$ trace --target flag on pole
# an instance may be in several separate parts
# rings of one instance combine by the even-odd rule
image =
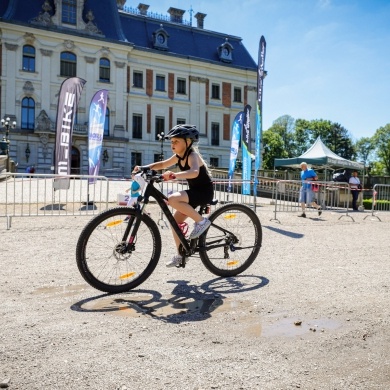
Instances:
[[[257,174],[261,164],[261,155],[262,119],[263,113],[262,106],[263,84],[263,80],[265,76],[264,72],[264,68],[266,51],[266,42],[264,36],[261,36],[259,44],[258,63],[257,86],[256,116],[256,126],[255,149],[255,159],[254,182],[254,191],[253,189],[254,196],[257,196],[257,187],[258,183]]]
[[[251,133],[250,118],[251,106],[247,104],[244,109],[244,113],[242,125],[242,180],[243,178],[242,193],[245,195],[249,195],[250,193],[251,167],[252,159],[252,155],[250,151],[251,145]]]
[[[232,131],[231,142],[231,146],[228,177],[229,181],[228,188],[228,192],[231,192],[231,182],[234,173],[239,146],[241,135],[242,128],[242,124],[244,112],[240,111],[236,116],[233,122]]]
[[[89,174],[91,176],[97,176],[100,168],[100,158],[101,154],[105,120],[108,94],[107,90],[104,89],[96,92],[91,101],[89,112],[89,120],[88,143],[88,152]],[[96,178],[94,177],[88,179],[89,184],[96,183]]]
[[[74,121],[81,93],[86,81],[77,77],[73,77],[65,80],[62,84],[60,90],[57,110],[56,129],[54,173],[60,175],[70,175],[71,171],[71,161],[72,139]],[[69,178],[55,178],[53,184],[54,190],[65,189],[69,189],[70,185],[70,181]]]

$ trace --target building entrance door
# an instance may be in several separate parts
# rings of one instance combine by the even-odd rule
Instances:
[[[81,171],[80,168],[80,152],[76,147],[72,146],[71,159],[71,174],[75,175],[79,175]]]

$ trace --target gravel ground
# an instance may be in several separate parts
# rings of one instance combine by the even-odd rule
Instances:
[[[390,215],[384,213],[380,221],[366,213],[353,213],[354,221],[337,213],[325,212],[319,219],[314,212],[305,219],[286,213],[277,214],[280,222],[272,221],[272,206],[264,206],[257,210],[263,226],[263,246],[254,264],[242,275],[228,279],[218,278],[208,272],[199,260],[193,258],[185,269],[167,269],[164,264],[171,255],[172,241],[168,230],[161,231],[165,246],[158,266],[150,278],[139,288],[126,294],[108,295],[95,290],[84,282],[76,267],[75,250],[77,238],[90,217],[34,217],[13,219],[12,228],[6,231],[4,219],[0,219],[1,250],[0,290],[1,294],[0,322],[1,332],[0,386],[12,389],[119,389],[352,389],[390,389],[390,264],[389,259]],[[151,214],[157,218],[157,210]]]

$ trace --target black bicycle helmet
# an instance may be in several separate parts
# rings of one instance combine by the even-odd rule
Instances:
[[[195,125],[185,124],[181,124],[175,126],[169,131],[165,137],[165,139],[178,138],[190,139],[194,142],[199,140],[199,133]]]

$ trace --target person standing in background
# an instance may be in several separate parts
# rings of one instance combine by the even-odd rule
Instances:
[[[316,208],[318,212],[319,217],[322,213],[322,208],[314,200],[314,193],[312,189],[312,181],[319,180],[314,170],[308,168],[307,162],[303,162],[300,164],[301,170],[302,168],[301,175],[302,185],[300,191],[299,197],[299,201],[301,204],[302,214],[299,215],[299,217],[307,218],[306,217],[305,209],[306,205],[310,205],[315,208]]]
[[[138,198],[140,195],[140,186],[138,182],[134,180],[135,173],[132,172],[131,176],[132,180],[130,187],[124,192],[129,193],[130,191],[130,196],[127,205],[127,207],[131,207],[137,202]]]
[[[360,181],[358,177],[358,171],[354,170],[351,177],[350,176],[349,183],[350,189],[352,196],[352,207],[354,211],[358,211],[358,207],[357,203],[361,187]]]

